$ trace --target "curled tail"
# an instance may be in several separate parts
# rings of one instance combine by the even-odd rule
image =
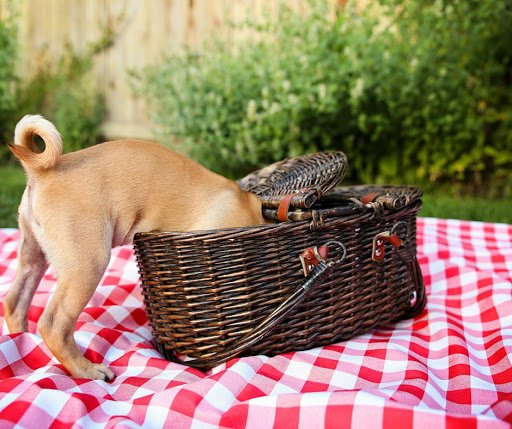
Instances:
[[[14,145],[10,144],[9,147],[13,154],[17,157],[28,172],[39,170],[47,170],[51,168],[56,164],[63,152],[63,145],[61,136],[53,124],[49,121],[39,115],[25,115],[18,123],[15,128]],[[42,138],[46,148],[41,152],[33,139],[36,135]]]

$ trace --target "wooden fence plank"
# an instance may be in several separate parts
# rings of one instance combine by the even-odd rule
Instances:
[[[198,50],[203,43],[218,34],[229,39],[251,36],[250,32],[232,31],[228,25],[229,20],[240,22],[246,19],[257,19],[263,16],[265,9],[275,15],[277,11],[277,1],[285,1],[298,10],[305,8],[306,0],[23,0],[21,10],[20,42],[22,47],[22,69],[27,76],[35,69],[43,54],[54,58],[61,54],[66,43],[71,43],[76,50],[83,51],[88,44],[98,39],[102,33],[102,28],[111,25],[118,33],[115,45],[96,57],[94,71],[99,87],[105,98],[107,107],[107,119],[104,129],[105,135],[110,138],[127,137],[149,138],[152,134],[146,106],[133,92],[128,74],[128,70],[139,70],[145,66],[156,62],[169,53],[181,53],[185,45]]]

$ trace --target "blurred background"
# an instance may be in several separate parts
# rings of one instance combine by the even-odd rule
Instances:
[[[0,227],[16,227],[16,211],[25,183],[23,171],[7,149],[17,121],[27,113],[41,113],[56,124],[63,137],[66,151],[78,150],[105,140],[128,137],[157,140],[193,158],[219,173],[236,179],[263,165],[291,156],[323,150],[343,150],[350,160],[346,183],[412,184],[425,189],[424,207],[419,215],[512,223],[512,4],[511,0],[315,0],[0,0]]]

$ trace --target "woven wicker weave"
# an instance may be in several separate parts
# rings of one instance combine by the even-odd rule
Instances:
[[[335,187],[344,178],[347,168],[347,158],[343,152],[321,152],[314,154],[283,160],[270,165],[260,170],[254,172],[239,180],[238,183],[242,188],[259,196],[263,203],[264,208],[277,208],[281,200],[281,196],[287,194],[295,194],[290,204],[290,208],[309,208],[324,194]]]
[[[340,341],[421,312],[425,304],[425,292],[415,255],[416,243],[416,215],[421,205],[421,192],[414,187],[367,187],[341,188],[328,192],[310,210],[290,208],[287,222],[243,228],[183,233],[144,233],[136,235],[135,246],[148,318],[160,350],[168,359],[181,362],[185,356],[189,365],[201,368],[210,368],[234,356],[252,354],[274,355],[293,350],[303,350]],[[328,243],[331,251],[328,260],[322,261],[307,279],[304,275],[300,256],[305,249],[319,247]],[[258,180],[255,175],[249,180],[243,179],[240,184],[255,187]],[[276,208],[266,208],[265,215],[275,219]],[[305,187],[294,183],[291,187],[294,191]],[[399,245],[392,241],[387,237],[399,237]],[[378,252],[381,262],[374,260]]]
[[[315,188],[320,190],[324,193],[333,188],[342,180],[346,172],[347,166],[347,160],[346,155],[342,152],[322,152],[289,159],[287,159],[277,162],[254,172],[239,180],[238,183],[244,189],[260,196],[278,195],[293,192],[297,192],[304,188]]]

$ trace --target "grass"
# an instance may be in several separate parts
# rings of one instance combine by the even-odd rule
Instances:
[[[21,167],[14,165],[0,165],[0,228],[13,227],[17,227],[17,211],[26,182],[25,175]]]
[[[420,212],[420,216],[428,217],[449,218],[512,224],[512,200],[506,199],[491,200],[475,197],[469,197],[457,198],[436,191],[425,193],[423,200],[423,207]],[[0,228],[17,227],[17,210],[25,184],[25,176],[23,170],[17,165],[1,165],[0,170]]]
[[[492,200],[476,197],[454,197],[437,192],[433,193],[425,193],[423,200],[423,206],[418,216],[427,217],[431,217],[461,219],[487,222],[512,224],[512,199],[496,199]]]

